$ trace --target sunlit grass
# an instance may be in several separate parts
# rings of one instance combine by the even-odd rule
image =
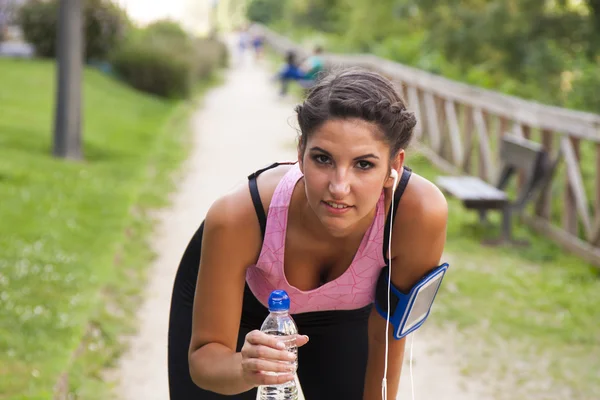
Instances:
[[[117,335],[122,332],[133,308],[122,300],[129,294],[135,294],[143,282],[143,273],[150,257],[145,240],[152,224],[143,209],[161,203],[170,186],[168,175],[184,157],[186,145],[185,113],[182,104],[141,94],[93,70],[85,70],[83,110],[83,161],[77,162],[60,160],[51,156],[52,125],[54,97],[55,67],[52,62],[0,60],[0,280],[0,399],[52,399],[55,385],[63,374],[69,373],[69,389],[75,392],[88,385],[91,371],[101,370],[117,349]],[[85,336],[84,347],[100,355],[90,364],[72,358]],[[106,311],[107,302],[113,302],[113,313]],[[97,376],[97,382],[102,385],[101,377]]]

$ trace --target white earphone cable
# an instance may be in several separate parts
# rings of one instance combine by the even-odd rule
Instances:
[[[394,200],[397,181],[396,177],[392,189],[392,200],[390,204],[390,223],[388,239],[388,286],[386,322],[385,337],[385,347],[384,370],[382,382],[382,400],[387,400],[387,374],[388,364],[389,342],[389,335],[390,309],[391,274],[391,266],[392,262],[391,258],[392,236],[392,230],[394,218]]]
[[[392,242],[392,236],[394,216],[394,201],[396,188],[398,180],[398,175],[396,175],[392,191],[392,199],[390,207],[390,223],[388,239],[388,281],[387,304],[385,339],[385,349],[384,370],[382,382],[382,400],[387,400],[387,375],[389,348],[389,332],[390,314],[391,278],[392,258],[391,254]],[[414,333],[411,334],[410,353],[410,372],[411,384],[412,400],[415,400],[414,385],[412,365]]]
[[[412,332],[410,336],[411,336],[410,347],[410,359],[409,364],[410,374],[411,386],[412,400],[415,400],[414,380],[413,373],[413,352],[414,336],[416,332]]]

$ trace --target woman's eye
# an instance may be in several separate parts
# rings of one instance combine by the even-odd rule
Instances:
[[[329,157],[325,155],[319,154],[320,155],[315,155],[313,158],[316,162],[322,164],[326,164],[330,162]]]
[[[367,161],[361,160],[362,161],[358,161],[357,166],[361,169],[368,169],[372,167],[373,165],[372,163]]]

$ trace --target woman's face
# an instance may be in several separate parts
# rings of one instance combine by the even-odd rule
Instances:
[[[300,167],[304,175],[307,199],[310,206],[323,225],[333,236],[340,237],[349,234],[355,225],[372,215],[384,187],[391,187],[393,180],[390,176],[390,148],[373,124],[359,119],[328,120],[308,138],[304,151],[299,154]],[[396,161],[393,165],[397,170],[400,166]],[[403,157],[396,157],[397,162]]]

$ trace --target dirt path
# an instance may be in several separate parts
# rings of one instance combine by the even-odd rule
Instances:
[[[193,149],[185,167],[185,172],[170,207],[159,212],[159,224],[153,238],[153,245],[158,255],[150,272],[151,277],[146,290],[146,300],[138,312],[139,334],[131,340],[130,348],[121,361],[118,372],[120,379],[117,394],[123,400],[168,400],[166,351],[168,314],[173,277],[185,247],[213,201],[238,183],[244,182],[249,173],[273,161],[296,159],[292,144],[297,132],[291,127],[293,120],[293,103],[278,99],[275,87],[270,84],[267,70],[249,61],[241,62],[237,59],[227,74],[225,84],[208,93],[202,107],[193,117]],[[414,360],[415,395],[417,399],[484,400],[488,397],[478,395],[465,384],[451,361],[457,355],[435,349],[432,343],[441,342],[448,345],[443,334],[432,332],[425,326],[415,337]],[[410,399],[411,393],[408,360],[410,350],[407,346],[406,360],[399,398]]]

